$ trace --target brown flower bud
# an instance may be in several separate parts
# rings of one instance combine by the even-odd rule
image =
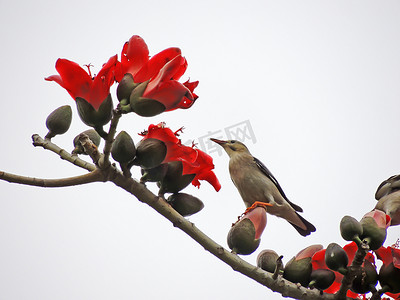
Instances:
[[[120,163],[124,164],[129,162],[135,158],[136,153],[136,149],[133,141],[131,137],[127,132],[123,131],[121,131],[116,137],[112,145],[111,152],[113,159]]]
[[[136,157],[134,163],[146,169],[150,169],[160,165],[165,158],[167,153],[167,148],[164,142],[157,139],[149,138],[143,140],[137,145],[136,152]]]
[[[175,193],[170,196],[167,200],[168,203],[179,213],[184,217],[192,215],[200,211],[204,208],[204,206],[203,202],[199,199],[191,195],[184,193]]]
[[[47,127],[49,131],[46,136],[45,138],[47,139],[51,139],[53,137],[57,135],[63,134],[68,131],[69,128],[72,120],[72,111],[70,106],[69,105],[65,105],[58,108],[51,113],[49,115],[46,120],[46,127]]]
[[[228,234],[227,240],[229,248],[234,252],[238,254],[247,255],[253,253],[258,247],[260,243],[260,239],[255,239],[255,235],[256,231],[255,227],[251,220],[247,218],[241,220],[232,226]]]

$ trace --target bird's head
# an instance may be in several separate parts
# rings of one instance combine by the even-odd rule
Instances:
[[[234,140],[222,140],[211,138],[210,140],[216,143],[222,147],[227,153],[230,157],[233,155],[243,153],[249,153],[249,151],[247,147],[242,143],[240,141]]]

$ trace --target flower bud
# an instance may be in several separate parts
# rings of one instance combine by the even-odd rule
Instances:
[[[314,287],[320,290],[324,290],[328,288],[332,285],[335,280],[335,274],[333,271],[326,269],[316,269],[318,270],[313,270],[310,276],[310,280],[309,287]]]
[[[238,254],[247,255],[253,253],[258,247],[260,243],[260,239],[255,239],[255,235],[256,231],[255,227],[253,223],[250,219],[246,218],[241,220],[232,226],[228,234],[227,240],[229,248],[234,252]]]
[[[127,132],[123,131],[121,131],[116,137],[112,145],[111,152],[113,159],[120,163],[127,163],[134,159],[136,154],[136,149],[133,141],[131,137]]]
[[[275,270],[277,266],[277,259],[278,261],[279,256],[275,251],[271,250],[262,250],[257,257],[257,266],[266,271],[271,273],[275,272]]]
[[[284,269],[283,277],[288,280],[294,283],[299,283],[303,286],[308,286],[308,285],[310,281],[310,277],[312,270],[311,257],[301,258],[303,259],[297,260],[294,256],[286,265]]]
[[[146,169],[150,169],[160,165],[165,158],[167,153],[167,148],[164,142],[157,139],[149,138],[143,140],[137,145],[136,154],[135,164],[140,166]]]
[[[68,131],[69,128],[72,120],[72,111],[70,106],[69,105],[65,105],[60,107],[55,110],[47,117],[46,122],[46,127],[47,127],[49,131],[46,136],[45,138],[47,139],[51,139],[53,137],[57,135],[63,134]]]
[[[145,182],[158,182],[162,180],[165,176],[168,168],[167,162],[153,168],[147,169],[142,168],[141,171],[142,177],[140,178],[140,182],[144,183]]]
[[[72,152],[74,154],[86,154],[79,140],[81,134],[86,134],[93,143],[95,145],[98,147],[100,145],[101,139],[100,135],[94,130],[93,129],[89,129],[76,136],[73,141],[74,149]]]
[[[375,267],[370,261],[366,260],[365,260],[363,265],[364,266],[359,269],[358,268],[358,272],[355,277],[350,288],[351,290],[352,291],[358,294],[364,294],[370,292],[373,287],[375,287],[378,281],[378,275]]]
[[[139,86],[138,85],[137,83],[134,83],[133,76],[132,74],[128,73],[127,72],[119,83],[116,91],[117,97],[120,102],[124,99],[129,100],[131,94],[135,87]]]
[[[147,81],[140,84],[134,89],[130,95],[130,105],[132,110],[137,114],[141,116],[148,117],[154,116],[159,114],[165,111],[166,107],[161,103],[153,99],[143,98],[142,96],[149,82]]]
[[[371,250],[376,250],[381,247],[386,239],[386,229],[390,221],[390,217],[383,212],[378,210],[375,210],[369,213],[368,213],[361,219],[360,223],[363,229],[363,234],[362,232],[361,239],[366,242],[367,242]]]
[[[82,121],[87,125],[93,127],[100,127],[106,124],[111,120],[112,116],[113,105],[110,93],[104,101],[103,101],[98,110],[97,110],[88,102],[84,99],[79,97],[76,98],[76,101],[78,113]]]
[[[350,216],[344,216],[341,221],[340,224],[340,228],[341,236],[347,241],[357,241],[357,243],[361,242],[360,237],[362,234],[363,230],[361,224],[354,218]]]
[[[316,244],[307,247],[302,250],[286,264],[284,272],[283,277],[290,281],[294,283],[299,283],[304,286],[307,286],[310,281],[310,277],[312,269],[312,258],[316,252],[320,251],[324,247],[320,244]]]
[[[155,116],[165,111],[166,107],[161,103],[153,99],[140,97],[140,98],[135,101],[131,102],[131,106],[133,110],[137,115],[145,117],[150,117]]]
[[[328,246],[325,253],[325,262],[328,268],[332,270],[337,271],[343,274],[347,272],[348,258],[347,254],[343,248],[339,245],[335,243],[332,243],[328,245]]]
[[[182,175],[183,166],[181,161],[173,161],[168,163],[168,168],[166,173],[164,177],[160,182],[159,194],[162,195],[165,193],[177,193],[183,189],[191,183],[195,176],[195,174],[190,174]]]
[[[175,193],[170,196],[167,200],[168,203],[179,213],[184,217],[192,215],[200,211],[204,208],[204,206],[203,202],[199,199],[191,195],[184,193]]]
[[[392,293],[400,293],[400,269],[395,267],[394,263],[393,262],[389,264],[383,264],[379,272],[379,276],[378,276],[380,284],[383,288],[387,287],[388,291]]]

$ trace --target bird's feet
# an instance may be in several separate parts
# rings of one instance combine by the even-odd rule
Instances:
[[[242,215],[243,216],[250,212],[252,210],[256,208],[257,207],[262,207],[266,209],[268,208],[266,207],[270,207],[274,205],[268,203],[257,201],[255,202],[249,207],[248,207]]]
[[[238,215],[238,220],[234,223],[231,225],[233,226],[237,223],[247,214],[254,209],[258,207],[264,207],[262,208],[267,209],[267,207],[270,207],[274,205],[268,203],[256,201],[251,206],[246,209],[244,213],[242,213],[239,217]]]

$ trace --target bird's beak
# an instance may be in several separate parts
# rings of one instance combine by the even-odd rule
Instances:
[[[213,138],[210,138],[210,140],[222,146],[223,145],[227,143],[227,141],[217,139]]]

